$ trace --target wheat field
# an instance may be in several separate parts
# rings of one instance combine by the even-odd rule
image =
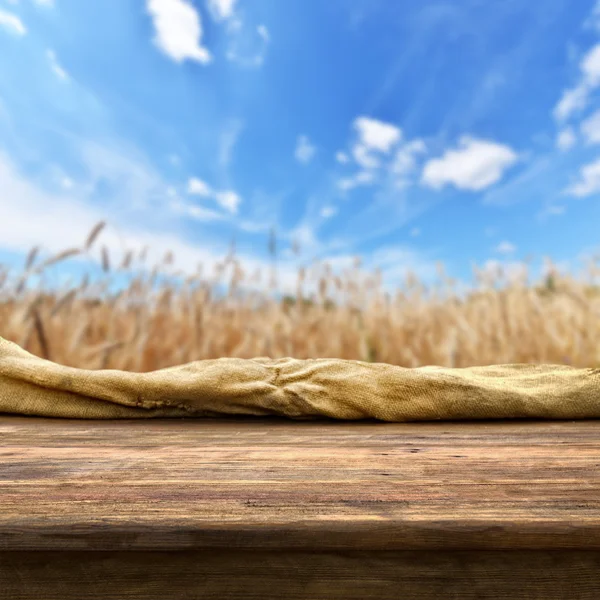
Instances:
[[[415,277],[408,276],[405,288],[393,294],[382,290],[380,272],[358,284],[356,278],[335,276],[326,263],[315,281],[318,292],[311,298],[304,298],[305,267],[298,270],[297,295],[276,299],[265,290],[239,295],[247,276],[232,252],[217,267],[215,280],[195,274],[178,286],[160,279],[161,270],[174,262],[169,252],[162,263],[129,278],[128,284],[117,293],[108,293],[112,275],[129,271],[136,260],[143,263],[145,250],[138,257],[128,250],[116,265],[103,245],[101,251],[103,278],[92,286],[86,278],[76,287],[48,291],[28,285],[29,279],[51,267],[90,252],[106,225],[103,221],[95,226],[81,248],[70,248],[41,262],[38,247],[32,249],[21,272],[11,278],[9,268],[0,265],[0,335],[37,355],[65,365],[89,369],[117,369],[144,372],[196,360],[223,357],[253,358],[258,356],[307,358],[330,357],[389,363],[407,367],[438,365],[455,367],[525,362],[544,363],[566,363],[582,367],[596,366],[600,361],[600,295],[591,283],[553,272],[537,285],[515,281],[500,289],[477,272],[477,285],[462,299],[452,293],[453,283],[439,266],[440,280],[433,295]],[[229,267],[231,273],[224,296],[215,294],[215,287]],[[600,271],[594,263],[588,269],[592,280]]]

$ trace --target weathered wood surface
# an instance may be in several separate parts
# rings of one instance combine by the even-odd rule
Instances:
[[[167,550],[206,547],[401,549],[454,547],[473,548],[600,547],[600,421],[553,422],[541,421],[396,424],[376,423],[292,423],[281,419],[121,421],[76,421],[4,416],[0,418],[0,550],[84,549],[105,550]]]
[[[34,598],[44,585],[44,598],[369,598],[600,598],[600,421],[496,421],[396,424],[368,422],[293,422],[277,418],[86,421],[0,416],[0,598]],[[103,596],[89,588],[91,578],[103,577]]]
[[[0,554],[0,598],[14,600],[249,600],[532,600],[598,600],[600,596],[600,554],[581,551],[542,551],[411,551],[375,552],[360,551],[328,552],[241,550],[233,548],[177,552],[35,552]]]

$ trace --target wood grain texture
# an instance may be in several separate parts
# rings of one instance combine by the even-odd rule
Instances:
[[[529,600],[597,600],[600,596],[600,552],[552,550],[508,551],[409,551],[377,552],[353,551],[314,553],[296,550],[285,552],[213,549],[177,552],[57,552],[0,553],[0,598],[14,600],[272,600]]]
[[[480,422],[397,424],[353,422],[295,423],[280,419],[256,418],[223,420],[87,421],[1,416],[0,423],[0,550],[177,550],[206,547],[233,547],[391,550],[457,548],[600,548],[600,421],[550,422]]]
[[[186,419],[94,421],[0,416],[0,598],[126,598],[391,598],[600,598],[600,421],[493,421],[418,423],[344,422],[296,422],[275,418]]]

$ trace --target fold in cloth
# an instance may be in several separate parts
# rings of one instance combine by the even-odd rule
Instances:
[[[566,365],[511,364],[458,368],[431,366],[407,368],[386,364],[328,358],[317,359],[225,358],[197,361],[182,365],[144,373],[115,370],[88,370],[64,366],[35,356],[10,341],[0,338],[0,413],[46,417],[98,419],[177,417],[221,417],[226,415],[281,416],[297,420],[328,418],[347,420],[374,419],[390,422],[516,418],[575,419],[600,417],[600,369],[577,368]]]

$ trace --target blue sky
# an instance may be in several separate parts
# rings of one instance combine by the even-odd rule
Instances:
[[[112,225],[104,240],[113,252],[150,245],[150,256],[158,259],[171,249],[179,267],[192,272],[201,261],[208,270],[227,253],[232,236],[246,271],[271,265],[266,245],[270,228],[277,228],[281,285],[294,290],[297,266],[313,258],[328,260],[336,272],[349,266],[358,254],[367,273],[380,266],[385,284],[393,289],[410,269],[426,282],[436,278],[436,261],[443,261],[449,276],[471,282],[471,264],[510,266],[533,254],[535,275],[544,255],[567,269],[581,269],[580,259],[600,250],[600,5],[591,0],[421,0],[61,0],[0,0],[0,261],[17,264],[35,243],[52,252],[80,244],[96,221],[107,218]],[[300,245],[300,257],[293,253],[294,240]]]

